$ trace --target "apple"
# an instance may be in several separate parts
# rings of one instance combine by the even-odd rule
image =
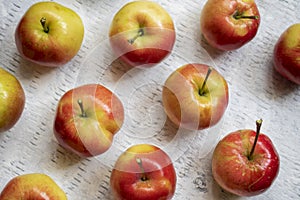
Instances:
[[[21,116],[24,109],[25,101],[25,95],[24,90],[21,84],[17,78],[12,74],[2,68],[0,68],[0,121],[0,132],[3,132],[8,130],[14,126],[17,122]]]
[[[119,130],[123,123],[124,119],[124,111],[122,103],[118,97],[111,91],[105,87],[99,84],[87,84],[72,89],[66,92],[61,98],[58,103],[54,124],[54,134],[60,145],[83,157],[89,157],[99,155],[103,153],[109,149],[112,143],[113,137]]]
[[[300,23],[298,23],[290,26],[283,32],[277,41],[274,48],[273,57],[274,64],[275,68],[282,76],[299,85],[300,83],[300,50],[299,52],[300,46]]]
[[[257,33],[260,22],[260,15],[256,4],[254,0],[207,0],[201,12],[200,22],[201,30],[202,34],[208,43],[213,47],[217,49],[226,51],[238,49],[253,39]]]
[[[168,200],[173,197],[176,187],[176,172],[169,156],[162,150],[156,146],[148,144],[139,144],[132,146],[122,153],[116,162],[110,178],[110,184],[113,195],[115,199],[129,200],[133,199],[138,200],[155,200],[159,199],[164,200]]]
[[[180,67],[169,76],[165,82],[162,93],[162,97],[164,109],[169,119],[176,125],[183,128],[193,130],[199,130],[207,128],[214,125],[219,122],[226,110],[229,101],[228,86],[226,81],[221,74],[220,74],[214,69],[208,65],[196,63],[189,63]]]
[[[10,180],[4,188],[0,195],[0,200],[34,200],[32,199],[39,200],[67,200],[66,194],[54,181],[54,180],[47,175],[38,173],[19,175]]]
[[[157,3],[150,1],[133,1],[123,6],[114,16],[110,26],[109,35],[111,46],[117,57],[133,67],[141,66],[142,67],[151,67],[160,62],[172,51],[175,40],[175,33],[173,21],[171,17],[165,9]]]
[[[15,40],[18,51],[22,57],[34,63],[45,66],[56,67],[63,65],[72,59],[76,55],[80,48],[84,37],[84,27],[81,18],[72,10],[57,3],[44,1],[46,2],[40,2],[32,5],[23,16],[17,26],[15,33]]]
[[[219,142],[214,150],[212,160],[212,170],[213,176],[216,181],[224,190],[240,196],[254,196],[262,193],[268,189],[274,181],[278,174],[280,165],[279,156],[270,138],[266,135],[260,133],[260,131],[262,120],[257,120],[257,130],[239,130],[231,133],[226,136]]]

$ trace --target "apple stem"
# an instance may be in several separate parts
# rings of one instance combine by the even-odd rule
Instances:
[[[255,147],[257,143],[258,138],[260,133],[260,131],[262,124],[263,120],[261,119],[260,119],[256,121],[256,134],[254,142],[250,153],[248,157],[249,160],[252,160],[253,152],[254,154]]]
[[[83,103],[81,99],[80,98],[77,102],[79,105],[81,111],[81,115],[79,116],[83,117],[87,117],[87,115],[85,111],[84,110]]]
[[[48,33],[49,31],[49,29],[46,25],[46,18],[44,17],[43,16],[40,20],[40,22],[43,28],[45,33]]]
[[[145,170],[143,166],[142,161],[140,158],[136,158],[136,161],[139,166],[141,171],[142,171],[142,175],[141,179],[142,181],[146,181],[147,179],[145,172]]]
[[[141,27],[138,31],[138,32],[134,38],[128,40],[129,43],[132,44],[134,43],[137,38],[143,36],[144,35],[144,31]]]
[[[204,89],[206,85],[208,78],[210,75],[212,71],[212,67],[209,67],[205,78],[201,88],[199,91],[200,96],[203,96],[205,92],[204,93]]]
[[[257,19],[260,17],[256,15],[254,16],[244,16],[242,12],[236,11],[233,16],[234,18],[238,20],[239,19]]]

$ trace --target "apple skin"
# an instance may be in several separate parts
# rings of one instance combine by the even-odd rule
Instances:
[[[25,93],[23,88],[21,84],[17,78],[13,75],[7,71],[1,68],[0,69],[0,123],[0,133],[8,130],[14,126],[17,122],[21,116],[23,112],[25,103]]]
[[[109,149],[112,143],[113,137],[119,130],[123,123],[124,119],[124,109],[122,103],[117,96],[104,86],[97,84],[87,84],[71,89],[62,96],[58,103],[54,124],[54,134],[61,145],[82,157],[89,157],[99,155],[103,153]],[[87,116],[82,116],[82,112],[77,100],[82,101],[84,111]]]
[[[0,194],[0,200],[34,200],[32,199],[39,200],[67,200],[66,194],[48,175],[38,173],[29,174],[21,175],[15,177],[9,181]]]
[[[269,137],[261,133],[259,135],[258,140],[253,155],[253,159],[249,160],[247,156],[250,152],[256,135],[255,131],[246,129],[233,132],[224,137],[217,145],[213,153],[212,164],[212,168],[213,176],[216,181],[224,190],[240,196],[252,196],[260,194],[267,190],[271,185],[279,173],[279,167],[280,165],[279,156]]]
[[[201,31],[204,37],[211,46],[217,49],[225,51],[233,50],[237,49],[241,47],[250,41],[254,38],[258,30],[260,23],[260,16],[259,11],[256,4],[254,0],[246,0],[248,1],[240,0],[207,0],[207,1],[201,13],[200,21]],[[245,16],[257,16],[257,19],[236,19],[235,14],[238,12]]]
[[[109,37],[111,46],[116,56],[132,67],[142,66],[140,67],[151,67],[160,62],[172,51],[176,36],[173,21],[171,17],[165,9],[155,2],[147,1],[133,1],[123,6],[115,15],[110,26]],[[143,33],[139,36],[132,43],[128,42],[140,34],[138,33]]]
[[[204,89],[204,95],[199,94],[209,67],[208,65],[196,63],[190,63],[182,66],[173,72],[167,79],[164,84],[162,95],[164,109],[167,115],[172,122],[179,127],[192,130],[199,130],[207,128],[214,125],[219,122],[226,110],[229,101],[228,86],[226,80],[214,68],[207,80],[206,86]]]
[[[148,144],[140,144],[129,147],[123,154],[122,153],[116,162],[110,178],[110,183],[113,195],[115,199],[129,200],[133,199],[138,200],[155,200],[159,199],[164,200],[168,200],[173,197],[176,187],[176,172],[169,156],[158,147]],[[143,169],[140,168],[142,167],[138,164],[137,159],[141,160]]]
[[[57,67],[65,64],[71,60],[78,52],[82,43],[84,35],[84,28],[82,20],[74,11],[55,2],[46,2],[37,3],[31,6],[23,16],[18,25],[15,32],[15,40],[17,48],[21,56],[27,60],[40,65],[52,67]],[[40,20],[44,17],[46,20],[46,25],[49,31],[45,32]]]
[[[293,82],[299,85],[300,85],[300,23],[297,23],[292,25],[285,30],[281,35],[277,41],[274,48],[273,56],[274,66],[277,71],[284,77]]]

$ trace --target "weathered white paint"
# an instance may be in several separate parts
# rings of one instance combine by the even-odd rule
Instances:
[[[26,107],[21,119],[13,129],[0,135],[0,191],[11,178],[20,174],[35,172],[42,172],[51,176],[67,193],[69,199],[76,200],[112,199],[109,187],[109,177],[114,163],[119,154],[132,144],[148,142],[159,146],[168,152],[174,162],[177,171],[178,181],[175,199],[236,199],[236,197],[222,191],[212,179],[210,162],[213,147],[220,138],[229,132],[245,128],[255,129],[255,119],[264,118],[262,131],[272,139],[280,155],[281,163],[279,176],[270,189],[263,194],[251,199],[300,199],[300,148],[300,88],[285,80],[272,69],[272,51],[277,38],[289,25],[300,21],[298,0],[257,1],[261,15],[261,24],[257,35],[250,43],[235,51],[222,53],[211,48],[201,39],[199,17],[205,0],[194,1],[156,0],[167,9],[174,20],[177,33],[177,38],[173,53],[159,65],[150,69],[141,69],[129,70],[113,56],[107,40],[109,26],[114,13],[127,1],[113,0],[61,0],[60,2],[78,12],[85,23],[85,38],[80,52],[71,62],[60,68],[55,69],[41,68],[21,59],[16,50],[14,39],[14,30],[20,18],[33,1],[3,0],[0,3],[0,60],[1,66],[13,72],[20,80],[26,91]],[[116,135],[113,146],[108,152],[95,158],[81,159],[61,148],[53,137],[52,128],[55,111],[58,100],[64,92],[78,85],[93,82],[104,84],[118,94],[124,103],[126,111],[126,121],[120,132]],[[178,67],[188,62],[200,62],[212,65],[227,79],[230,90],[230,103],[221,123],[211,129],[197,133],[180,130],[176,130],[166,118],[161,106],[161,87],[169,74]]]

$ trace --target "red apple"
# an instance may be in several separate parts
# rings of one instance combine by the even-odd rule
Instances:
[[[130,200],[134,199],[135,200],[168,200],[172,198],[174,194],[176,186],[176,173],[171,160],[167,154],[162,150],[155,146],[147,144],[141,144],[139,145],[135,145],[127,149],[118,159],[111,174],[110,181],[112,192],[115,199]]]
[[[101,154],[108,150],[112,143],[113,137],[118,131],[123,124],[124,116],[124,111],[122,103],[117,96],[104,86],[97,84],[88,84],[70,90],[63,95],[58,103],[54,126],[54,133],[59,143],[64,147],[83,157],[94,156]]]
[[[12,74],[5,70],[1,68],[0,69],[0,132],[3,132],[8,130],[14,126],[20,118],[23,112],[25,103],[25,95],[24,90],[21,84],[17,78]]]
[[[150,67],[162,61],[172,50],[175,40],[175,33],[173,21],[171,17],[166,10],[157,3],[149,1],[133,1],[123,6],[115,15],[112,21],[109,32],[110,42],[113,50],[117,56],[130,65],[135,67],[137,66]]]
[[[216,124],[222,117],[227,107],[229,98],[228,91],[228,86],[226,80],[214,69],[204,64],[186,64],[179,68],[170,75],[166,81],[163,88],[162,96],[164,109],[169,119],[179,127],[181,127],[192,130],[198,130],[207,128]]]
[[[0,194],[0,200],[67,200],[66,194],[54,181],[54,180],[47,175],[43,174],[36,173],[30,174],[20,175],[15,177],[9,181]]]
[[[257,120],[257,128],[256,132],[252,130],[239,130],[229,134],[218,143],[213,153],[212,164],[212,168],[213,176],[217,183],[225,190],[240,196],[252,196],[260,194],[267,190],[271,185],[277,176],[279,171],[279,156],[272,142],[269,137],[261,133],[260,130],[262,120]]]
[[[257,32],[260,22],[260,15],[258,9],[254,0],[246,0],[248,1],[240,0],[207,0],[207,1],[201,13],[200,23],[201,25],[201,30],[204,37],[211,46],[220,50],[225,50],[225,51],[238,49],[254,38]]]
[[[65,64],[75,56],[79,50],[83,41],[84,31],[83,23],[81,19],[74,11],[55,2],[38,2],[29,8],[21,19],[15,31],[15,40],[17,48],[23,58],[40,65],[55,67]]]
[[[297,23],[292,25],[285,30],[279,38],[275,46],[274,51],[274,56],[273,57],[275,69],[283,76],[293,82],[300,85],[300,23]]]

